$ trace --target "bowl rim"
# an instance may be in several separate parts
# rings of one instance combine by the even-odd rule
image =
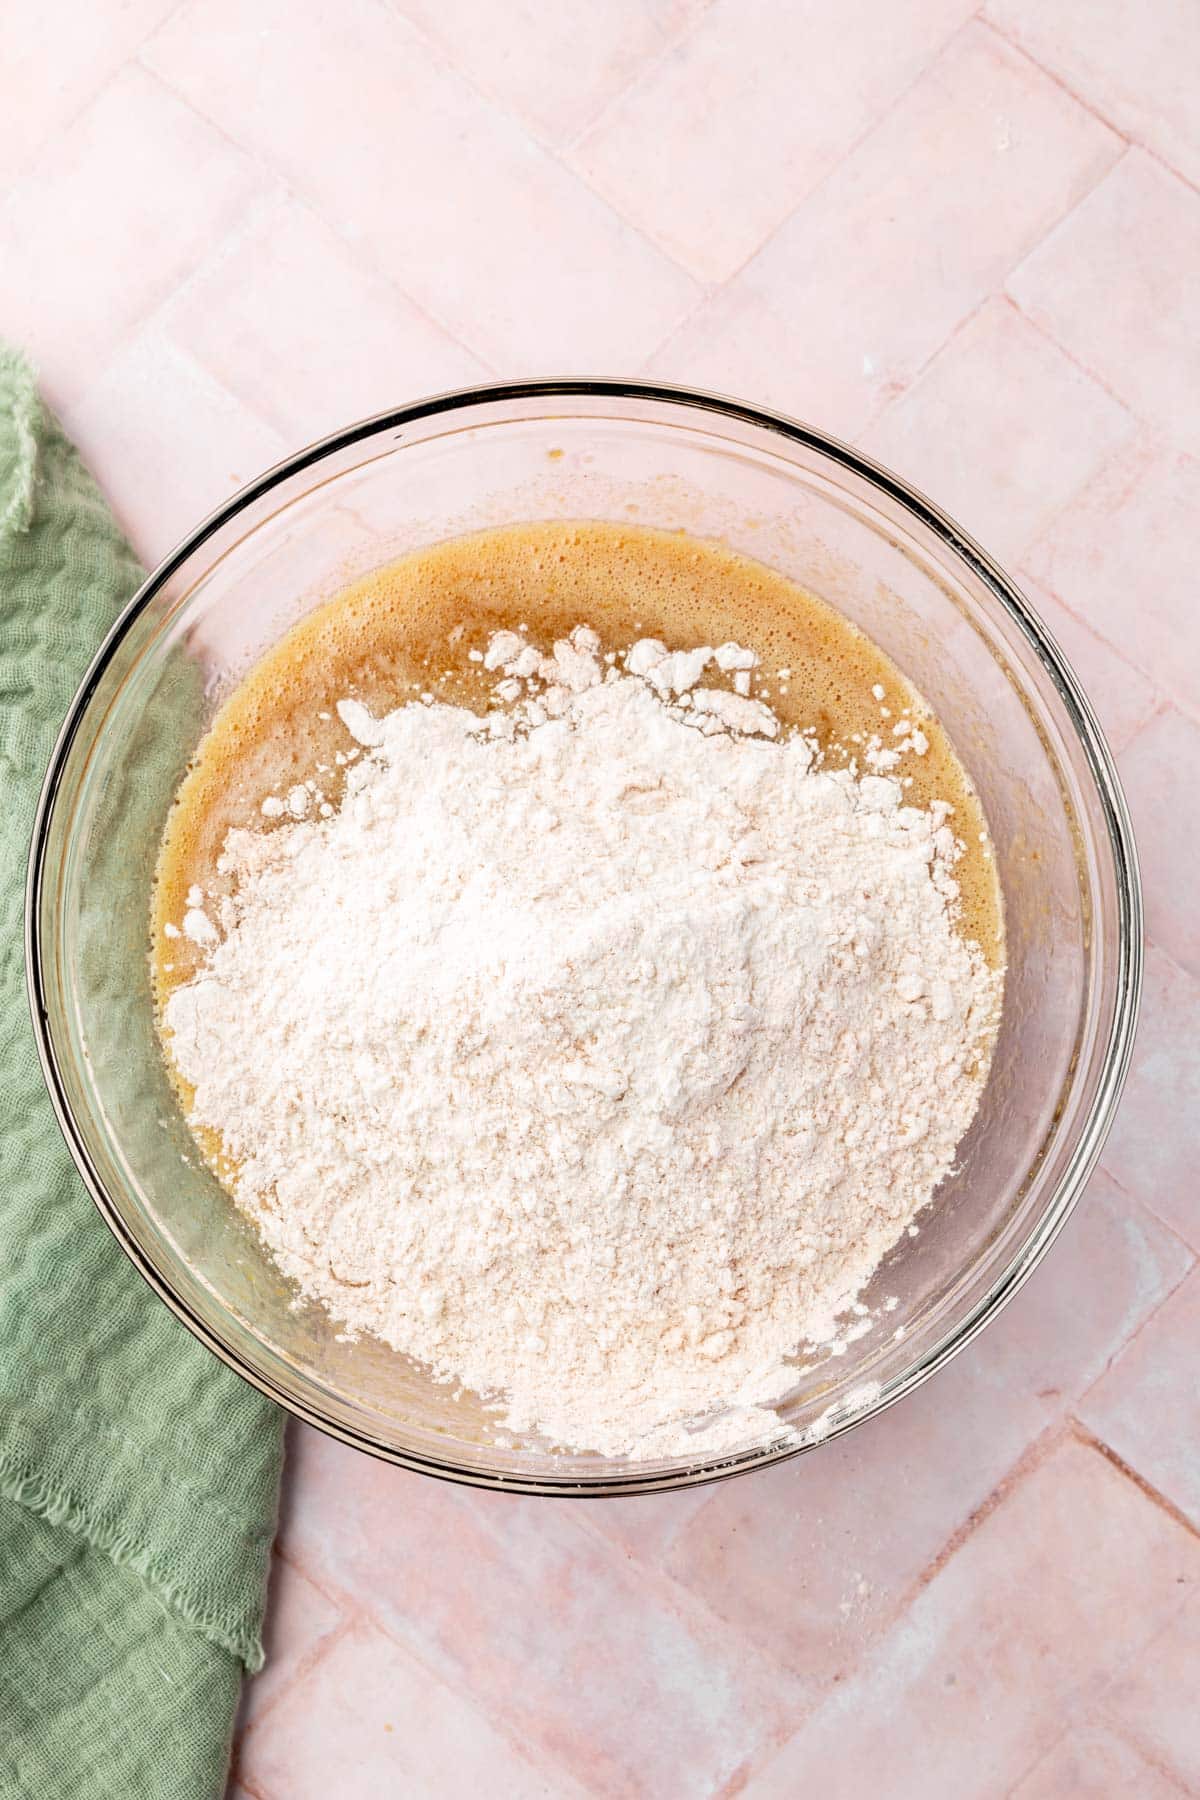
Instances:
[[[197,1339],[259,1392],[328,1435],[389,1463],[461,1485],[517,1494],[600,1498],[683,1489],[778,1465],[834,1439],[910,1394],[969,1344],[1012,1298],[1048,1250],[1072,1211],[1100,1157],[1129,1071],[1140,1004],[1144,955],[1141,881],[1131,817],[1111,751],[1090,703],[1057,643],[1013,580],[969,534],[921,491],[844,441],[787,415],[704,389],[628,379],[539,378],[448,390],[375,415],[321,438],[263,472],[200,522],[146,577],[110,627],[79,684],[50,756],[34,819],[25,896],[25,953],[28,996],[39,1060],[59,1128],[85,1187],[110,1230],[145,1281]],[[602,401],[630,400],[684,407],[759,429],[822,454],[902,507],[965,563],[1026,640],[1052,682],[1080,746],[1100,804],[1112,860],[1116,905],[1114,1004],[1106,1045],[1098,1054],[1100,1076],[1075,1149],[1041,1215],[989,1289],[884,1394],[832,1421],[825,1435],[799,1444],[777,1444],[665,1472],[577,1478],[495,1473],[401,1448],[347,1425],[253,1366],[178,1294],[135,1238],[93,1163],[69,1105],[50,1026],[42,964],[41,908],[48,875],[47,839],[67,762],[97,686],[129,629],[173,576],[206,541],[249,507],[292,477],[365,439],[433,417],[511,401],[591,398]]]

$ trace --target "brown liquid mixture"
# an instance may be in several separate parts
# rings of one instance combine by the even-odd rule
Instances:
[[[895,773],[914,806],[944,800],[954,808],[950,822],[965,848],[955,874],[961,885],[961,927],[996,967],[1004,961],[1001,896],[982,810],[964,769],[926,704],[883,653],[840,614],[767,567],[711,542],[639,526],[589,523],[531,523],[467,536],[413,553],[359,581],[298,624],[255,666],[223,705],[197,752],[167,820],[153,900],[153,963],[158,1004],[194,974],[203,952],[163,928],[182,919],[193,883],[209,898],[223,890],[216,863],[229,828],[270,829],[261,801],[311,777],[335,806],[344,776],[335,758],[358,749],[335,712],[336,701],[353,695],[379,716],[422,694],[485,712],[496,680],[468,657],[496,630],[526,627],[530,641],[545,649],[580,623],[595,628],[607,649],[623,650],[639,637],[658,637],[671,649],[736,640],[761,654],[750,694],[766,700],[786,724],[814,731],[830,767],[844,766],[876,734],[890,745],[894,725],[906,709],[928,739],[927,755],[906,754]],[[707,685],[730,685],[731,679],[709,670]]]

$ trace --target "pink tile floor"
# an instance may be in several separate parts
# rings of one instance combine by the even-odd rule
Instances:
[[[994,1328],[902,1407],[815,1455],[757,1478],[684,1496],[576,1506],[454,1491],[371,1463],[305,1429],[292,1429],[265,1669],[245,1693],[230,1793],[259,1800],[397,1795],[1000,1797],[1200,1795],[1200,1270],[1200,1198],[1200,619],[1195,576],[1200,494],[1200,9],[1194,0],[890,0],[301,0],[11,0],[4,10],[0,128],[0,334],[25,342],[146,561],[266,463],[365,411],[494,373],[639,373],[734,390],[856,440],[934,492],[1018,574],[1077,664],[1114,741],[1142,838],[1151,944],[1145,1014],[1132,1081],[1101,1170],[1055,1252]]]

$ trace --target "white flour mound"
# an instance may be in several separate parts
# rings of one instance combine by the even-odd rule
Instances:
[[[611,1456],[715,1452],[783,1431],[771,1407],[795,1381],[788,1358],[822,1340],[944,1176],[979,1101],[1002,985],[953,923],[955,841],[944,816],[906,807],[897,780],[816,770],[805,738],[783,736],[770,709],[722,687],[697,687],[705,669],[747,666],[736,645],[671,660],[653,642],[606,669],[594,633],[580,629],[546,660],[513,634],[495,634],[485,658],[516,710],[489,720],[444,704],[406,704],[380,721],[350,700],[341,715],[363,748],[338,812],[230,834],[222,865],[237,878],[200,975],[172,994],[164,1013],[171,1054],[195,1093],[193,1121],[216,1130],[239,1167],[233,1189],[286,1273],[351,1329],[368,1331],[474,1390],[502,1397],[506,1428]]]

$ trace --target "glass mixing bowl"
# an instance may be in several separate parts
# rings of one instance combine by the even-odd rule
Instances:
[[[714,395],[623,382],[530,382],[455,393],[401,408],[330,437],[264,475],[200,526],[142,586],[99,651],[67,718],[47,776],[31,858],[27,930],[32,1008],[47,1080],[69,1147],[100,1210],[136,1266],[191,1330],[249,1381],[296,1414],[366,1451],[438,1476],[527,1492],[608,1494],[669,1488],[765,1465],[795,1452],[795,1441],[750,1444],[717,1464],[685,1459],[629,1464],[529,1443],[498,1449],[494,1415],[377,1342],[340,1342],[336,1323],[297,1299],[194,1150],[156,1045],[148,976],[149,895],[159,835],[178,779],[220,701],[267,646],[343,583],[413,547],[475,528],[545,517],[630,519],[720,539],[776,567],[842,610],[886,650],[938,712],[977,786],[990,821],[1006,900],[1009,967],[1005,1016],[983,1105],[937,1202],[889,1257],[865,1296],[872,1326],[841,1355],[801,1359],[782,1415],[807,1446],[837,1434],[898,1399],[935,1371],[997,1313],[1046,1250],[1082,1190],[1110,1125],[1131,1052],[1141,971],[1141,907],[1131,828],[1107,744],[1063,656],[1012,581],[933,504],[858,453],[802,425]]]

